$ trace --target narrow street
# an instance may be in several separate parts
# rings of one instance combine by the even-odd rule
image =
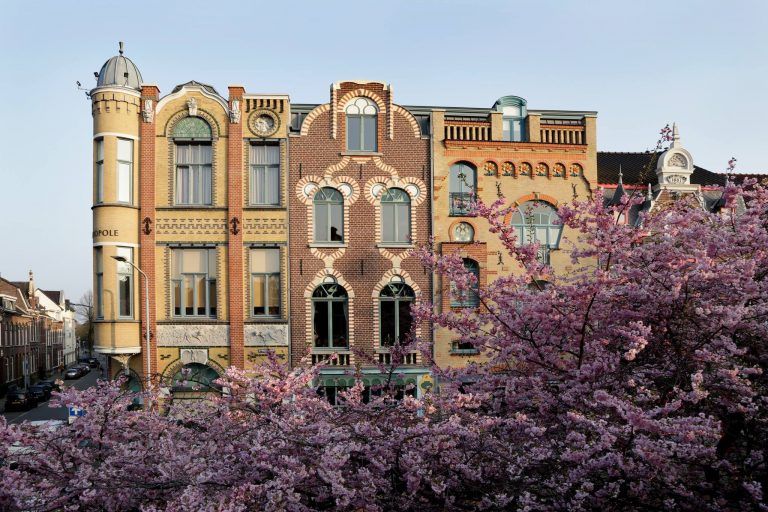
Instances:
[[[3,415],[9,423],[20,423],[24,421],[57,420],[61,420],[66,421],[68,417],[68,412],[65,407],[49,408],[49,401],[39,403],[35,408],[25,411],[15,411],[7,413],[3,412]],[[64,386],[73,386],[78,389],[85,389],[95,384],[101,375],[100,369],[92,369],[89,373],[78,379],[64,381]]]

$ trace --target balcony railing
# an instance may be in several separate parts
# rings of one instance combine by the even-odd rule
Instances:
[[[552,144],[582,145],[587,144],[585,126],[581,120],[546,119],[541,121],[539,132],[539,143]],[[452,141],[491,141],[491,122],[469,118],[453,117],[455,118],[446,118],[444,132],[445,140]]]
[[[418,364],[418,353],[414,352],[403,354],[403,358],[402,365],[414,365]],[[388,365],[392,363],[392,355],[388,352],[380,352],[378,355],[378,360],[380,364]]]
[[[586,144],[585,128],[582,124],[575,125],[545,124],[542,122],[540,129],[540,139],[541,143],[554,144],[560,144],[581,145]]]
[[[473,194],[461,192],[452,192],[449,194],[450,208],[450,216],[467,216],[471,210],[471,207],[473,199]]]
[[[317,364],[321,362],[325,362],[330,366],[349,366],[350,362],[350,353],[337,353],[337,358],[332,358],[333,354],[331,353],[313,353],[311,357],[312,364]]]
[[[445,140],[472,141],[491,141],[491,127],[489,122],[485,121],[469,120],[459,119],[446,119],[445,128]]]
[[[550,250],[549,246],[543,244],[539,246],[537,253],[537,259],[541,264],[548,265],[550,264]]]

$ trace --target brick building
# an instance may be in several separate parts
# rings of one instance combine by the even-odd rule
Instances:
[[[381,381],[380,368],[398,364],[398,384],[420,394],[434,384],[426,363],[417,352],[405,354],[402,362],[392,361],[392,345],[407,339],[412,327],[421,339],[434,340],[433,357],[440,367],[461,366],[478,359],[473,347],[460,344],[449,330],[413,324],[409,305],[431,299],[441,310],[478,307],[477,296],[455,292],[449,282],[434,280],[410,251],[433,238],[442,254],[459,252],[481,285],[517,269],[485,222],[468,214],[474,197],[490,203],[502,196],[511,209],[505,221],[516,228],[520,243],[542,242],[539,257],[558,273],[571,265],[565,241],[571,234],[558,223],[558,206],[575,199],[587,199],[601,186],[609,202],[621,197],[621,165],[630,174],[652,155],[597,153],[596,112],[587,110],[536,110],[518,96],[502,96],[489,108],[402,106],[395,104],[391,86],[379,81],[344,81],[333,84],[326,104],[291,104],[287,94],[252,94],[239,85],[230,86],[226,98],[209,85],[190,80],[162,96],[157,86],[144,83],[137,67],[121,53],[105,62],[91,95],[93,122],[93,240],[96,351],[110,357],[112,375],[127,368],[139,382],[148,372],[163,387],[181,393],[189,391],[188,380],[206,385],[231,365],[248,370],[272,350],[292,366],[325,363],[320,384],[332,401],[338,389],[352,384],[350,373],[359,372],[370,387]],[[657,161],[649,203],[683,192],[717,202],[706,186],[716,183],[709,172],[695,167],[678,140]],[[149,323],[145,323],[145,298],[149,299]]]
[[[480,286],[516,269],[496,235],[489,232],[487,222],[469,215],[471,202],[477,197],[488,205],[502,196],[511,209],[505,221],[516,226],[520,243],[540,242],[540,258],[557,271],[565,270],[570,263],[567,251],[561,250],[562,227],[558,225],[557,205],[579,198],[583,200],[590,196],[597,182],[596,147],[596,111],[529,110],[525,99],[515,96],[506,96],[497,100],[491,108],[440,107],[432,109],[433,139],[433,235],[439,251],[444,254],[459,252],[464,260],[466,268],[476,274]],[[435,360],[442,367],[458,367],[476,359],[477,350],[469,344],[460,344],[449,329],[436,329],[434,350]],[[445,279],[435,283],[436,305],[443,310],[478,307],[477,295],[470,293],[457,294]]]
[[[409,111],[393,102],[391,86],[377,81],[349,81],[332,84],[329,102],[318,105],[294,104],[290,145],[289,200],[290,208],[291,352],[293,365],[328,360],[332,352],[339,355],[323,369],[324,386],[332,398],[335,388],[350,384],[344,373],[355,367],[364,374],[366,384],[375,385],[379,376],[374,364],[391,364],[390,346],[398,340],[404,341],[411,327],[410,304],[424,297],[431,298],[431,278],[410,251],[415,244],[427,242],[431,231],[430,208],[430,133],[423,133],[418,121]],[[430,386],[430,378],[417,353],[407,354],[398,373],[406,375],[403,384],[420,389]],[[430,338],[430,326],[415,326],[418,335]]]
[[[159,87],[143,83],[137,67],[123,55],[122,44],[119,55],[108,60],[98,74],[97,86],[92,90],[94,176],[93,241],[96,351],[111,357],[111,374],[127,369],[139,381],[147,374],[167,388],[182,393],[207,386],[230,365],[247,369],[272,349],[286,359],[288,348],[286,155],[289,106],[287,95],[249,94],[240,86],[231,86],[226,99],[211,86],[191,80],[161,97]],[[149,289],[149,326],[146,322],[144,285]],[[150,331],[149,352],[145,331]]]
[[[24,386],[40,378],[48,377],[56,370],[62,368],[65,363],[64,350],[67,328],[63,316],[40,303],[52,292],[43,292],[37,288],[31,271],[29,281],[11,282],[0,277],[0,392],[4,392],[10,385]]]

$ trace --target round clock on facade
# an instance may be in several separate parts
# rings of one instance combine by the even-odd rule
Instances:
[[[257,110],[250,117],[250,123],[252,131],[257,135],[263,137],[267,137],[275,133],[279,127],[279,119],[276,114],[269,110]]]

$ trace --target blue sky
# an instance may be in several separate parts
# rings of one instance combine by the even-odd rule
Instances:
[[[768,172],[768,104],[764,96],[768,86],[768,1],[623,1],[487,1],[449,0],[366,2],[226,2],[63,1],[7,2],[0,8],[0,188],[0,275],[23,280],[33,268],[39,287],[64,290],[74,300],[91,287],[91,119],[89,102],[75,86],[77,80],[92,88],[94,72],[117,51],[117,40],[126,41],[126,53],[139,67],[146,82],[158,84],[164,94],[175,85],[193,79],[212,84],[225,95],[228,84],[244,84],[249,92],[287,92],[295,102],[327,102],[329,84],[344,79],[379,79],[393,84],[396,103],[489,107],[499,96],[514,94],[527,98],[531,108],[598,110],[598,149],[634,151],[653,147],[660,127],[675,120],[696,163],[711,170],[723,170],[730,156],[736,156],[740,172]]]

